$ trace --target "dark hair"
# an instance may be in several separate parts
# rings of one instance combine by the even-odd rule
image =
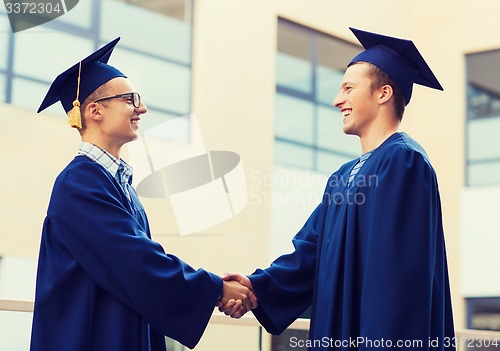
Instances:
[[[371,89],[372,93],[377,89],[385,85],[390,85],[393,91],[393,99],[395,112],[400,121],[402,120],[405,108],[405,100],[401,90],[396,82],[384,71],[374,64],[368,63],[369,69],[368,74],[372,81],[371,85]]]
[[[402,120],[405,108],[405,100],[401,90],[396,82],[384,71],[377,66],[370,63],[370,68],[368,73],[372,81],[371,88],[372,92],[381,87],[385,85],[390,85],[393,90],[394,104],[395,112],[400,121]]]

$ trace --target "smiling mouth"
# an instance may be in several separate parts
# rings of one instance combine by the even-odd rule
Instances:
[[[342,113],[344,117],[346,117],[350,116],[351,112],[351,110],[349,109],[345,109],[347,110],[343,110]]]
[[[141,119],[132,119],[131,122],[131,124],[138,125],[140,120]]]

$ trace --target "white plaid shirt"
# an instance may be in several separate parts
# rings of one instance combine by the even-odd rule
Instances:
[[[130,194],[128,190],[130,184],[133,171],[133,168],[121,159],[119,160],[108,152],[93,144],[88,142],[82,142],[77,155],[83,155],[96,162],[106,169],[120,184],[128,198],[130,201]]]

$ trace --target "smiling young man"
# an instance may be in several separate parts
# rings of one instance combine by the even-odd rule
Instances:
[[[424,150],[405,133],[398,131],[405,106],[410,100],[414,83],[442,90],[438,81],[412,42],[350,28],[366,50],[355,57],[348,66],[340,90],[333,103],[342,113],[344,132],[360,137],[362,153],[360,157],[345,164],[330,176],[322,201],[293,240],[295,251],[276,259],[267,269],[259,269],[248,277],[236,273],[227,275],[224,280],[237,280],[254,291],[260,306],[252,311],[262,325],[272,334],[280,334],[311,305],[312,311],[308,345],[310,350],[367,350],[390,349],[415,350],[453,350],[454,330],[439,193],[436,175]],[[219,308],[224,312],[231,307],[230,303]]]
[[[119,37],[58,76],[51,86],[38,112],[59,101],[69,116],[71,126],[78,129],[82,140],[78,154],[56,178],[43,227],[38,267],[31,344],[31,351],[87,351],[91,350],[122,351],[162,351],[166,350],[165,335],[193,348],[201,337],[217,303],[226,303],[229,299],[238,300],[242,310],[254,308],[255,298],[249,290],[236,283],[229,285],[216,275],[202,269],[195,270],[178,258],[165,252],[161,245],[152,240],[146,214],[131,183],[132,169],[120,156],[121,146],[137,138],[140,118],[148,110],[126,75],[106,63]]]
[[[349,66],[346,72],[338,94],[333,103],[335,107],[339,108],[343,116],[343,131],[347,134],[356,135],[360,138],[362,153],[375,149],[380,144],[380,140],[384,140],[389,136],[398,131],[400,122],[402,118],[402,111],[397,112],[397,103],[403,100],[403,112],[404,110],[404,99],[398,87],[386,73],[372,64],[364,62],[356,62]]]
[[[96,99],[92,96],[85,102],[83,107],[86,114],[85,122],[87,127],[81,130],[82,140],[85,142],[90,142],[98,145],[118,159],[120,158],[120,151],[122,146],[127,143],[136,139],[139,126],[140,116],[148,111],[145,104],[141,102],[140,95],[137,93],[128,79],[124,77],[117,77],[97,88],[95,96],[101,96]],[[92,128],[94,124],[98,124],[98,128]]]

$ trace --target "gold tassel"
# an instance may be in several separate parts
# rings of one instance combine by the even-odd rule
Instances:
[[[77,89],[76,98],[73,103],[73,108],[67,113],[68,115],[68,122],[72,128],[82,129],[80,103],[78,99],[79,97],[80,80],[81,72],[81,68],[82,64],[80,61],[79,65],[79,69],[77,83]]]
[[[73,103],[73,108],[69,111],[68,112],[68,123],[69,123],[71,127],[79,129],[83,128],[82,127],[81,118],[80,103],[77,98]]]

